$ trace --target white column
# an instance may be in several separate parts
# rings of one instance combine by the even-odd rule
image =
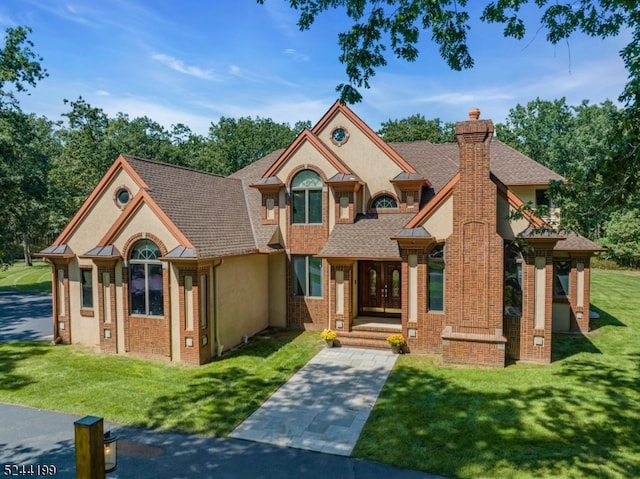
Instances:
[[[418,301],[417,303],[418,291],[418,262],[416,254],[410,254],[408,257],[408,299],[408,321],[415,322],[417,321]]]
[[[546,257],[535,257],[535,304],[534,327],[536,329],[544,329],[545,322],[546,302]]]
[[[335,272],[336,296],[335,313],[340,315],[344,314],[344,271],[340,270]]]

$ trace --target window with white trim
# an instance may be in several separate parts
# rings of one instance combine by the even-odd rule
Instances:
[[[295,175],[291,184],[291,204],[292,208],[291,221],[294,224],[322,224],[322,191],[323,185],[321,177],[312,170],[304,170]]]
[[[292,268],[293,292],[294,296],[315,297],[322,297],[322,280],[323,276],[322,259],[309,256],[292,256],[291,260]]]
[[[131,314],[150,316],[163,316],[164,312],[163,273],[160,260],[161,252],[158,246],[150,240],[145,239],[137,242],[133,247],[129,256],[129,273],[130,307]]]

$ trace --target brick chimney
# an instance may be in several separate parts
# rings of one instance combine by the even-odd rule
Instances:
[[[451,363],[480,364],[503,367],[505,359],[505,338],[503,334],[503,240],[497,232],[497,187],[490,178],[490,145],[494,130],[492,120],[479,120],[479,109],[471,109],[468,120],[456,124],[456,137],[460,152],[459,168],[460,177],[453,194],[453,233],[446,243],[447,273],[447,308],[445,326],[442,334],[443,344],[443,361]]]

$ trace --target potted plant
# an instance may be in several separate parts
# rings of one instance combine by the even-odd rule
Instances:
[[[392,349],[392,352],[398,354],[401,350],[405,344],[405,340],[403,336],[400,334],[393,334],[387,337],[387,341],[390,345]]]
[[[337,338],[337,333],[334,331],[330,329],[324,329],[321,334],[321,338],[326,341],[326,346],[329,347],[333,347],[334,340]]]

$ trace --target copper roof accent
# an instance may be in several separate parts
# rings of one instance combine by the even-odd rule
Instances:
[[[379,214],[358,215],[353,224],[336,224],[333,229],[326,244],[318,256],[332,258],[340,257],[362,259],[400,259],[400,251],[397,241],[390,239],[396,235],[411,218],[414,214],[394,214]]]
[[[102,258],[106,259],[111,258],[121,258],[122,256],[119,250],[113,245],[108,245],[104,246],[97,246],[84,254],[80,257],[87,258]]]
[[[240,180],[130,156],[122,155],[125,159],[144,181],[148,186],[147,193],[190,242],[194,246],[196,255],[201,258],[215,257],[250,253],[257,249],[245,199],[244,186]]]
[[[55,244],[46,248],[40,252],[35,255],[37,256],[48,257],[52,256],[53,257],[64,257],[73,256],[74,254],[70,247],[66,244],[56,245]]]
[[[166,259],[164,260],[179,259],[197,259],[195,252],[192,248],[186,248],[182,246],[178,246],[170,251],[164,256],[160,260]]]

